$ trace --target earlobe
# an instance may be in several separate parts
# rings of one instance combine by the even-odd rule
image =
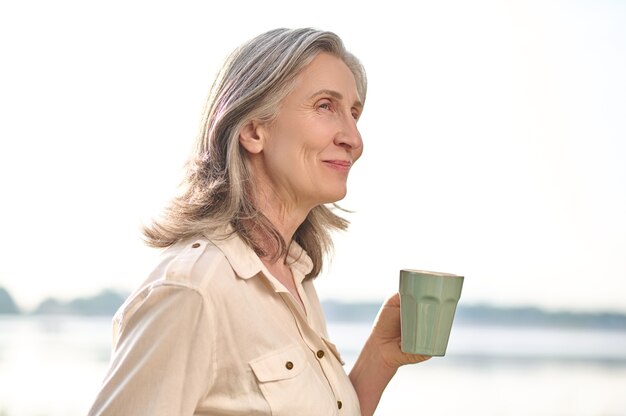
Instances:
[[[248,152],[252,154],[260,153],[263,149],[263,136],[262,129],[257,122],[251,121],[243,126],[239,134],[239,141],[241,146]]]

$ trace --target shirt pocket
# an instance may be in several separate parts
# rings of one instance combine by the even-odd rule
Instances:
[[[337,410],[336,402],[333,394],[325,379],[321,381],[307,359],[305,351],[298,344],[293,344],[279,350],[264,355],[249,362],[258,382],[259,387],[270,407],[272,416],[315,415],[335,415]]]

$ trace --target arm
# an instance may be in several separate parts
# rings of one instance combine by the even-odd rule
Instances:
[[[115,346],[109,370],[89,414],[91,416],[126,415],[147,416],[192,415],[199,400],[208,389],[209,384],[212,343],[211,327],[203,296],[194,290],[180,285],[160,285],[146,290],[145,296],[137,296],[126,309],[120,334]]]
[[[408,354],[401,351],[400,304],[399,294],[395,294],[386,301],[379,312],[370,335],[363,348],[349,376],[359,398],[362,415],[367,416],[373,415],[385,388],[400,366],[407,364],[412,364],[424,361],[431,357],[427,356]]]

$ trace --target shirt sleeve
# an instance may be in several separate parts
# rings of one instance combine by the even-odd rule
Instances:
[[[120,415],[149,416],[193,415],[196,405],[207,392],[211,382],[210,370],[211,366],[213,331],[204,297],[196,289],[174,284],[162,284],[146,289],[132,300],[123,313],[119,336],[113,351],[110,369],[88,415]]]

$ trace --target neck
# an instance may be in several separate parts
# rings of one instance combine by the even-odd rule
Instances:
[[[288,247],[296,231],[305,220],[309,212],[309,209],[299,209],[294,205],[286,204],[282,198],[275,194],[257,193],[254,197],[254,203],[257,209],[266,217],[282,238]],[[284,257],[276,258],[273,254],[278,250],[272,237],[262,232],[252,224],[248,229],[252,231],[252,236],[266,253],[271,253],[267,256],[264,256],[263,260],[273,262],[283,262],[287,259]]]
[[[250,158],[250,168],[253,172],[254,184],[251,190],[254,205],[269,221],[278,232],[287,246],[290,244],[296,231],[305,220],[313,207],[309,201],[300,200],[295,196],[297,192],[292,192],[281,186],[280,181],[272,180],[267,173],[262,160],[258,155],[252,154]],[[257,233],[253,231],[252,236],[266,253],[276,253],[278,247],[274,246],[273,238],[263,233]],[[270,254],[265,261],[276,257]],[[252,224],[251,230],[259,229]],[[285,257],[277,260],[285,260]]]
[[[296,208],[283,203],[280,198],[273,196],[274,197],[264,198],[261,201],[257,200],[257,209],[267,218],[280,234],[286,244],[290,243],[296,231],[304,221],[310,211]]]

